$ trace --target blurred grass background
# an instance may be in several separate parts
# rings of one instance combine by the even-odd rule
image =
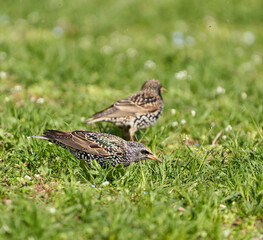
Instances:
[[[0,200],[0,239],[143,239],[262,239],[262,177],[262,100],[263,2],[259,0],[206,1],[186,0],[141,1],[137,0],[117,1],[54,0],[42,1],[23,0],[17,1],[6,0],[0,2]],[[108,123],[86,126],[82,121],[116,101],[139,90],[144,81],[151,78],[159,79],[168,92],[164,94],[165,107],[164,112],[158,123],[149,129],[140,131],[135,135],[138,141],[142,140],[164,160],[162,165],[151,162],[134,165],[127,168],[101,169],[95,164],[89,170],[63,149],[26,137],[41,133],[46,129],[60,129],[65,130],[86,129],[122,135],[122,131]],[[222,130],[216,146],[211,145],[216,136]]]

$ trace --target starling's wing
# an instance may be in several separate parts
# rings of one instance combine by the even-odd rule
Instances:
[[[124,117],[135,116],[138,114],[145,114],[156,111],[160,108],[162,104],[162,100],[159,95],[153,94],[142,91],[129,97],[125,99],[119,101],[113,104],[113,105],[102,111],[93,115],[94,116],[86,121],[89,122],[93,122],[102,121],[109,118],[115,118]]]
[[[74,141],[77,142],[81,141],[85,141],[85,147],[87,147],[87,152],[91,153],[92,154],[103,156],[118,155],[122,155],[126,153],[126,145],[124,140],[116,136],[115,136],[108,134],[89,131],[73,131],[72,133]]]
[[[121,155],[125,154],[126,150],[125,141],[118,137],[108,134],[100,133],[89,131],[75,131],[71,132],[63,131],[49,130],[41,137],[50,140],[54,140],[66,146],[66,147],[82,151],[87,152],[93,155],[98,155],[104,157],[115,155]]]
[[[133,95],[128,98],[119,101],[114,104],[114,107],[121,111],[129,113],[139,113],[144,114],[156,111],[157,110],[161,107],[162,103],[162,101],[159,95],[155,94],[153,94],[149,92],[142,91],[138,93]]]

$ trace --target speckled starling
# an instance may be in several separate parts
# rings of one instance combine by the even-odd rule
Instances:
[[[141,143],[137,142],[126,141],[116,136],[109,134],[90,131],[69,131],[47,130],[43,135],[33,136],[33,137],[47,140],[60,146],[70,151],[70,153],[78,159],[84,159],[90,166],[90,160],[94,159],[104,168],[110,165],[115,166],[119,164],[123,164],[125,166],[129,166],[133,162],[138,162],[141,160],[151,159],[160,162],[162,161],[155,155],[145,146]]]
[[[163,100],[161,95],[161,91],[166,91],[158,80],[151,79],[145,82],[139,92],[125,99],[118,101],[109,107],[93,115],[90,119],[86,120],[87,123],[93,123],[103,121],[111,122],[118,126],[124,127],[128,127],[130,136],[133,142],[133,137],[138,128],[147,128],[155,123],[159,118],[162,112],[163,108]]]

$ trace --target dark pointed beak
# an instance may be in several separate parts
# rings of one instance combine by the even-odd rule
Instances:
[[[166,89],[162,87],[160,90],[163,92],[164,92],[168,91]]]
[[[156,155],[152,155],[150,154],[146,156],[148,157],[147,158],[154,160],[156,160],[158,162],[162,162],[161,158],[160,160]]]

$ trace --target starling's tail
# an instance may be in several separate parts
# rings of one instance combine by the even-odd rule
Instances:
[[[70,132],[55,130],[47,130],[47,131],[42,134],[44,135],[35,135],[31,137],[47,140],[52,140],[63,137],[63,138],[67,138],[68,135],[70,135]]]
[[[95,118],[93,117],[84,121],[86,123],[93,123],[98,122],[103,120],[99,118]]]
[[[50,140],[46,137],[41,135],[35,135],[31,137],[36,138],[47,140]]]
[[[113,105],[95,114],[90,118],[85,121],[87,123],[93,123],[101,121],[104,121],[112,116],[110,115],[113,114],[116,110],[116,109]]]
[[[72,133],[77,132],[84,132],[82,131],[72,131],[74,132],[67,131],[51,130],[47,130],[47,131],[42,134],[44,135],[39,135],[33,136],[31,137],[47,140],[59,146],[69,150],[73,149],[82,150],[84,147],[80,143],[81,141],[85,143],[85,140],[77,137],[76,136],[74,137]]]

